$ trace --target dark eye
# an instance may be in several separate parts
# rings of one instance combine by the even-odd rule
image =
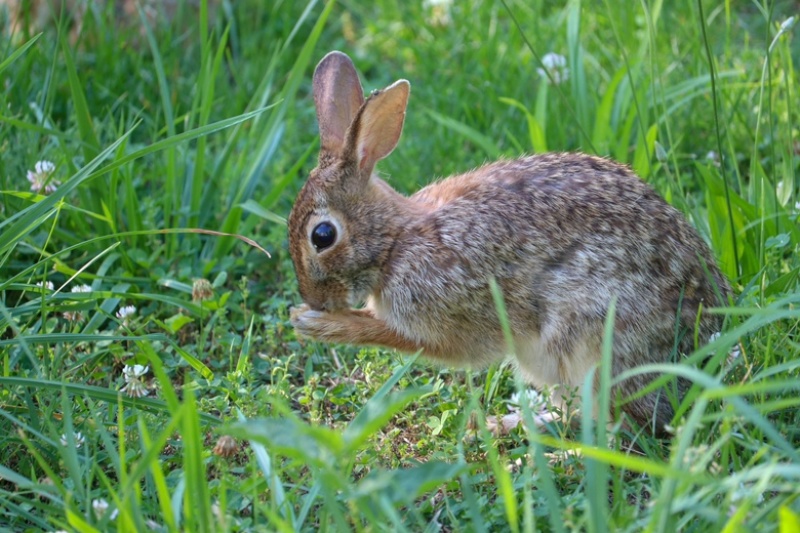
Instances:
[[[334,244],[336,240],[336,228],[331,224],[327,222],[320,222],[313,230],[311,234],[311,241],[317,251],[323,250]]]

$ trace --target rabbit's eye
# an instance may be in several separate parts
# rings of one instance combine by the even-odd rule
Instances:
[[[313,245],[317,251],[323,250],[333,245],[336,239],[336,228],[331,224],[327,222],[320,222],[313,230],[311,234],[311,240]]]

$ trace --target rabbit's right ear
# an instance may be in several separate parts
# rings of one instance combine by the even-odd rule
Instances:
[[[325,56],[316,67],[313,79],[313,91],[319,125],[321,142],[321,154],[337,155],[341,154],[347,130],[365,100],[362,87],[353,63],[346,54],[336,51],[332,51]]]

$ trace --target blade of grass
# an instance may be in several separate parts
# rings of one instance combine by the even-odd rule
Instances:
[[[614,328],[617,297],[613,297],[609,305],[606,316],[600,365],[598,369],[588,373],[584,381],[582,407],[582,440],[588,446],[594,445],[599,449],[608,448],[606,427],[610,410],[612,357]],[[605,531],[607,527],[614,528],[610,520],[609,495],[610,472],[607,463],[590,459],[586,463],[586,493],[590,516],[589,531]],[[596,403],[594,402],[595,376],[597,371],[599,375]],[[593,419],[596,415],[596,434],[592,436]]]
[[[161,106],[164,116],[164,123],[167,129],[167,137],[172,139],[176,134],[174,112],[172,105],[171,94],[168,80],[164,68],[163,59],[154,35],[144,11],[143,7],[139,4],[138,12],[153,59],[153,64],[157,79]],[[181,203],[177,193],[178,189],[176,183],[178,170],[177,155],[175,145],[165,148],[166,168],[164,174],[164,194],[161,202],[165,220],[171,225],[174,220],[173,212]],[[174,240],[170,239],[170,243],[174,248]],[[131,199],[136,197],[131,195]]]
[[[185,528],[192,531],[205,532],[216,531],[216,522],[211,508],[212,504],[203,454],[203,439],[194,392],[190,387],[184,387],[184,414],[181,433],[184,448],[183,461],[183,474],[188,490],[184,497],[183,511],[185,518]]]
[[[67,38],[61,33],[61,50],[63,55],[65,68],[67,72],[75,118],[80,136],[83,154],[86,161],[91,161],[97,157],[100,150],[100,142],[95,131],[93,121],[84,91],[84,86],[79,77]]]
[[[699,19],[703,42],[707,57],[711,86],[712,107],[714,119],[715,133],[719,157],[722,158],[725,152],[722,145],[722,134],[720,128],[719,106],[717,89],[716,84],[716,68],[707,33],[705,17],[702,0],[697,0],[697,4],[699,15]],[[725,172],[725,164],[720,165],[723,181],[730,226],[734,227],[732,208],[728,181]],[[736,275],[741,275],[741,270],[739,262],[738,241],[736,233],[732,231],[731,238]]]
[[[497,493],[503,500],[505,515],[511,529],[515,533],[519,531],[519,515],[516,497],[510,475],[505,464],[501,464],[500,457],[495,446],[491,445],[492,437],[486,428],[485,421],[481,420],[480,424],[482,436],[487,443],[489,461],[497,483]],[[491,278],[489,284],[496,310],[506,343],[508,354],[516,354],[514,340],[501,289],[495,279]]]
[[[13,63],[17,59],[21,56],[38,41],[42,34],[40,33],[33,37],[23,44],[18,48],[9,56],[0,63],[0,74]]]

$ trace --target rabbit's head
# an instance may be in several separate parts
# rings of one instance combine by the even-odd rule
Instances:
[[[364,300],[376,287],[399,229],[403,199],[384,182],[372,175],[375,164],[394,150],[401,134],[409,92],[409,82],[400,80],[383,90],[374,92],[365,100],[359,79],[351,60],[340,52],[331,52],[317,65],[313,80],[313,91],[319,124],[321,143],[318,165],[312,172],[297,198],[288,221],[290,250],[303,300],[313,309],[335,311],[354,305]]]

